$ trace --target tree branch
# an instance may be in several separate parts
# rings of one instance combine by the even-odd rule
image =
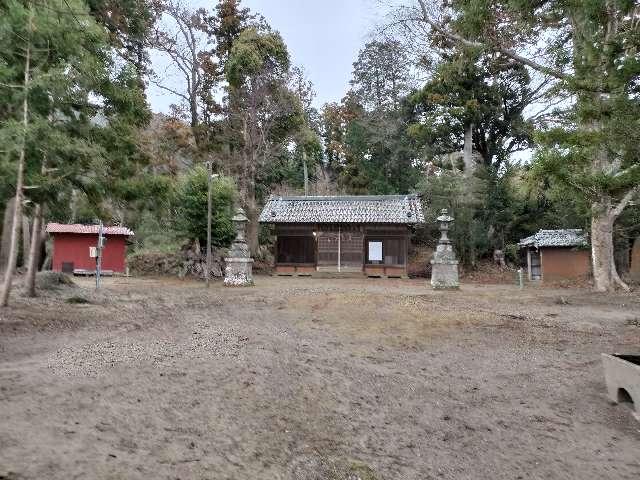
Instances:
[[[430,25],[436,31],[445,37],[454,42],[467,47],[474,48],[490,49],[503,54],[522,64],[530,67],[540,72],[563,80],[569,77],[562,72],[553,68],[543,65],[521,55],[510,49],[504,48],[497,45],[488,45],[481,42],[469,40],[448,30],[441,25],[430,18],[426,6],[425,0],[417,0],[421,8],[423,21]]]
[[[164,85],[158,81],[153,79],[154,78],[149,78],[149,81],[158,87],[171,93],[187,101],[189,101],[189,97],[186,95],[170,88]]]
[[[614,174],[614,178],[618,178],[619,177],[627,174],[639,168],[640,168],[640,162],[629,167]]]
[[[636,186],[627,192],[618,203],[611,211],[613,215],[617,218],[631,201],[636,194],[640,193],[640,185]]]

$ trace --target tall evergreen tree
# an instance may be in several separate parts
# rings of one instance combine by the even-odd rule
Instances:
[[[467,50],[462,52],[458,50],[445,56],[437,66],[431,79],[418,91],[410,97],[413,118],[410,133],[418,144],[426,150],[422,153],[429,158],[434,156],[463,150],[464,133],[470,128],[473,150],[479,154],[484,165],[498,171],[509,159],[513,153],[533,147],[533,124],[525,118],[525,111],[537,98],[537,91],[530,86],[531,80],[526,67]]]
[[[405,193],[414,187],[418,178],[418,171],[414,162],[416,156],[410,140],[406,133],[409,117],[406,113],[406,103],[404,99],[414,86],[412,65],[399,42],[392,40],[380,40],[367,43],[359,53],[354,63],[350,89],[340,105],[327,105],[324,112],[324,132],[328,163],[335,170],[340,186],[349,192],[363,194]]]
[[[596,290],[609,291],[617,285],[627,288],[620,279],[615,268],[613,235],[614,223],[628,205],[640,192],[640,129],[636,128],[640,104],[637,88],[640,68],[637,57],[640,46],[638,31],[640,11],[635,1],[595,0],[587,2],[567,2],[555,0],[545,0],[533,3],[525,2],[476,0],[459,0],[448,2],[418,0],[412,19],[429,28],[433,37],[468,48],[492,52],[540,73],[557,79],[559,88],[575,96],[576,101],[557,116],[557,122],[549,123],[543,138],[546,145],[539,158],[574,194],[582,196],[591,203],[591,236],[593,272]],[[526,52],[541,48],[545,52],[541,59],[528,56]],[[444,13],[438,17],[434,12]]]
[[[229,97],[236,99],[238,108],[230,112],[240,124],[241,154],[237,172],[240,193],[248,216],[250,220],[247,233],[251,249],[255,252],[258,246],[258,224],[257,181],[262,172],[267,168],[274,153],[283,147],[286,140],[303,126],[304,120],[301,106],[287,85],[290,63],[287,48],[279,34],[273,31],[248,28],[242,32],[233,45],[225,66],[230,92]]]
[[[147,70],[149,61],[147,49],[147,39],[151,28],[157,17],[156,6],[157,0],[87,0],[89,10],[99,24],[104,26],[108,32],[110,44],[118,55],[132,65],[138,73],[140,81]]]
[[[414,82],[411,67],[411,62],[406,50],[399,41],[386,39],[368,42],[359,53],[357,58],[353,65],[353,72],[351,82],[351,89],[365,109],[372,111],[385,109],[392,110],[399,108],[400,100],[410,92],[414,86]]]
[[[0,90],[5,101],[0,111],[0,138],[6,147],[5,160],[16,179],[15,217],[19,218],[23,203],[22,178],[29,187],[28,200],[36,204],[40,212],[47,206],[55,210],[65,204],[72,190],[81,191],[95,201],[105,197],[107,188],[117,188],[118,180],[131,175],[137,152],[132,129],[146,121],[147,109],[137,73],[127,65],[118,67],[105,29],[93,19],[85,3],[79,0],[50,0],[43,2],[9,0],[0,6]],[[18,248],[11,250],[11,264],[6,272],[1,304],[6,304],[11,286],[11,278]],[[18,222],[14,222],[13,238],[17,236]],[[27,288],[32,294],[32,284]]]
[[[302,165],[302,183],[305,196],[309,194],[309,176],[310,169],[314,169],[320,166],[322,154],[322,147],[320,141],[320,130],[319,115],[317,111],[313,106],[313,101],[315,94],[312,83],[305,77],[304,70],[298,67],[291,68],[289,83],[289,88],[296,98],[300,106],[303,119],[303,126],[300,130],[294,137],[295,148],[293,156],[297,163]]]

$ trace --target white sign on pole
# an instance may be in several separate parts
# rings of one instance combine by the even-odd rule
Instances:
[[[89,248],[89,254],[90,258],[96,258],[97,256],[97,247],[91,246]]]
[[[370,241],[368,244],[368,249],[369,255],[368,261],[382,261],[383,257],[382,252],[382,242]]]

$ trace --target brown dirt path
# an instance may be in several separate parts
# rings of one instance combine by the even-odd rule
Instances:
[[[596,295],[584,289],[517,289],[510,286],[466,285],[458,292],[433,292],[421,281],[358,279],[330,280],[258,277],[256,288],[227,290],[217,283],[207,292],[200,283],[165,279],[108,279],[101,294],[92,293],[90,280],[80,281],[80,287],[49,294],[31,301],[16,297],[12,308],[0,311],[0,478],[21,479],[125,478],[130,479],[475,479],[640,479],[640,426],[623,406],[612,406],[606,399],[599,353],[612,351],[631,352],[640,349],[640,298],[636,295]],[[71,295],[87,296],[91,304],[65,304]]]

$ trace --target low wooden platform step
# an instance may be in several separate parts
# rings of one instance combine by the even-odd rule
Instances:
[[[393,279],[395,278],[408,279],[408,276],[388,275],[376,274],[370,275],[366,275],[362,272],[346,272],[342,273],[334,272],[329,272],[297,273],[294,272],[290,273],[273,273],[272,276],[287,277],[306,277],[322,279],[360,278],[383,279]]]
[[[371,274],[367,275],[367,278],[371,278],[390,279],[408,279],[409,277],[405,275],[392,275],[374,274]]]
[[[365,278],[363,271],[353,272],[339,272],[323,271],[319,271],[315,272],[310,275],[314,278],[326,278],[330,279],[337,278]]]
[[[353,273],[355,272],[340,273],[334,272],[314,272],[310,273],[296,272],[277,272],[272,274],[272,276],[289,277],[308,277],[324,279],[339,278],[366,278],[362,272]]]

